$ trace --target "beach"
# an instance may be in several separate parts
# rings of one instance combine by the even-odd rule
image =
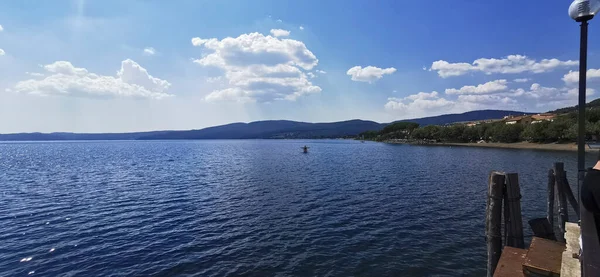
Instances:
[[[533,149],[540,150],[563,151],[577,151],[577,144],[573,143],[540,143],[520,142],[515,143],[440,143],[420,144],[418,145],[435,146],[451,146],[474,147],[486,147],[495,148],[518,149]],[[592,152],[597,151],[586,146],[586,152]]]

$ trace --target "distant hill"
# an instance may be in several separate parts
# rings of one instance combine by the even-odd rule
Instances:
[[[406,122],[414,122],[420,124],[421,126],[428,125],[442,125],[459,122],[463,122],[483,120],[492,119],[500,119],[508,115],[514,115],[537,114],[535,113],[528,113],[516,111],[496,110],[479,110],[475,111],[472,111],[459,114],[448,114],[437,116],[428,117],[412,119],[400,120]]]
[[[575,106],[567,107],[551,111],[551,113],[556,113],[560,114],[573,112],[577,112],[578,105]],[[599,108],[600,106],[600,99],[597,99],[587,103],[586,106],[588,108]]]
[[[355,120],[327,123],[311,123],[281,120],[272,120],[247,123],[235,123],[196,130],[140,132],[130,133],[99,133],[95,134],[75,133],[34,133],[0,134],[0,141],[26,141],[69,140],[154,140],[187,139],[280,139],[337,138],[354,136],[366,131],[378,131],[389,124],[362,120]],[[502,118],[507,115],[521,115],[526,113],[514,111],[488,110],[481,110],[457,114],[452,114],[405,120],[423,125],[441,125],[458,122],[471,121]]]
[[[73,140],[134,140],[144,136],[147,136],[164,133],[172,131],[154,131],[152,132],[144,132],[122,133],[70,133],[66,132],[60,133],[26,133],[4,134],[0,134],[0,141],[50,141]]]
[[[276,139],[292,138],[296,139],[311,138],[337,138],[350,136],[354,136],[362,132],[372,130],[380,130],[385,125],[371,121],[356,120],[328,123],[310,123],[279,120],[281,121],[260,121],[248,123],[237,123],[219,126],[211,127],[199,130],[181,131],[173,131],[160,134],[154,134],[142,137],[139,139]]]

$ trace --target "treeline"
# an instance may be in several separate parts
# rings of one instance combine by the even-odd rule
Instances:
[[[578,125],[577,122],[577,113],[571,112],[557,116],[553,121],[543,121],[531,124],[507,124],[503,121],[489,123],[485,123],[474,126],[467,126],[463,124],[457,124],[446,126],[429,125],[421,127],[417,123],[403,122],[399,122],[388,125],[380,131],[370,131],[359,134],[360,136],[370,140],[384,141],[395,139],[404,139],[416,141],[423,140],[442,142],[476,142],[482,140],[489,142],[495,142],[510,143],[524,141],[543,143],[558,142],[574,142],[577,138]],[[600,136],[600,109],[588,109],[586,113],[586,135],[587,139],[595,139]]]

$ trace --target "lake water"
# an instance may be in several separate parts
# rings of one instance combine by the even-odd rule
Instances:
[[[486,263],[484,228],[487,179],[491,169],[518,172],[522,188],[524,224],[528,233],[527,219],[545,216],[547,171],[555,161],[563,161],[573,186],[576,178],[576,153],[482,148],[411,146],[341,140],[226,140],[220,141],[133,141],[0,143],[0,276],[185,276],[484,276]],[[311,146],[308,155],[300,152],[303,145]],[[588,166],[595,156],[589,155]]]

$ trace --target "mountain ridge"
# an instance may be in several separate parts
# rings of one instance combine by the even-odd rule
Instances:
[[[44,133],[24,133],[0,134],[0,141],[34,141],[87,140],[154,140],[199,139],[297,139],[353,137],[365,131],[377,131],[391,123],[382,123],[366,120],[355,119],[343,121],[320,123],[315,123],[286,120],[265,120],[246,123],[240,122],[198,129],[186,130],[173,130],[125,133],[72,133],[66,132]],[[459,122],[501,118],[507,115],[513,115],[532,114],[517,111],[495,110],[478,110],[457,114],[450,114],[420,118],[400,120],[393,122],[406,121],[418,123],[422,125],[442,125]]]

